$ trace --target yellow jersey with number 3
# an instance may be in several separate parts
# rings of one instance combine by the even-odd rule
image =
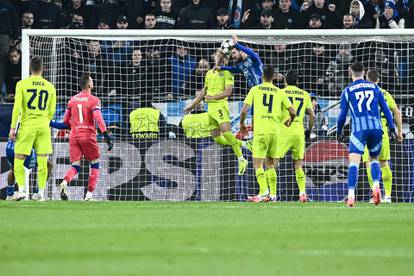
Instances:
[[[207,92],[206,95],[213,96],[217,95],[223,92],[227,86],[234,86],[234,77],[232,73],[226,70],[214,70],[212,69],[207,72],[205,79],[205,84],[204,86]],[[206,102],[211,103],[227,102],[227,98],[222,98],[224,99],[216,100],[209,100]]]
[[[290,127],[286,127],[283,123],[281,127],[282,133],[304,134],[304,122],[305,114],[307,109],[312,108],[311,100],[309,94],[305,91],[293,85],[287,85],[283,90],[293,105],[293,106],[296,111],[296,116]],[[282,122],[286,121],[289,117],[289,112],[285,111],[282,116]]]
[[[253,124],[254,134],[278,134],[281,115],[283,110],[287,110],[292,105],[284,92],[280,89],[271,83],[265,82],[251,88],[244,102],[245,103],[251,106],[253,105]]]
[[[56,109],[56,92],[55,87],[41,76],[33,75],[16,83],[15,96],[15,101],[13,111],[11,127],[16,129],[17,122],[20,114],[20,119],[21,127],[29,126],[36,127],[35,122],[41,122],[48,125],[50,121],[53,117]]]

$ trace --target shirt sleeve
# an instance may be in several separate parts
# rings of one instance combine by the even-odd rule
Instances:
[[[378,90],[377,89],[378,101],[379,105],[386,118],[389,129],[395,129],[395,127],[390,109],[388,106],[387,102],[385,100],[383,93]]]
[[[233,73],[239,73],[241,72],[238,66],[220,66],[221,71],[222,70],[225,70],[230,72]]]
[[[17,124],[18,119],[21,112],[23,99],[22,90],[20,82],[16,84],[15,98],[12,116],[11,127],[15,129]]]
[[[349,106],[347,96],[347,92],[348,91],[344,90],[341,95],[340,109],[340,113],[337,120],[337,133],[341,134],[342,133],[342,129],[345,123],[348,110]]]
[[[287,109],[291,107],[292,105],[292,103],[289,98],[286,94],[285,92],[281,92],[283,93],[282,96],[282,107],[285,109]]]
[[[253,61],[258,63],[262,63],[258,54],[252,50],[252,49],[242,45],[240,43],[236,43],[235,48],[242,51],[248,55]]]
[[[51,90],[51,96],[49,110],[49,121],[52,120],[55,114],[56,108],[56,91],[54,87],[52,85]]]
[[[99,99],[97,98],[96,97],[96,101],[92,107],[93,116],[98,125],[99,130],[103,133],[106,131],[107,131],[106,125],[101,112],[101,103]]]
[[[396,103],[394,99],[391,94],[387,92],[385,95],[386,101],[390,109],[391,110],[392,110],[397,107]]]
[[[251,88],[249,92],[244,101],[244,103],[249,105],[252,106],[253,104],[253,97],[255,89],[253,88]]]
[[[230,86],[234,86],[234,77],[232,73],[228,71],[225,71],[224,73],[225,83],[225,87]]]

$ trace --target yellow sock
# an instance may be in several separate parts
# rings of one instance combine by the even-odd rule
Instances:
[[[393,177],[392,172],[388,164],[387,165],[381,168],[382,174],[382,178],[385,192],[385,196],[389,197],[391,196],[392,188],[392,179]]]
[[[262,196],[266,195],[267,189],[267,184],[265,172],[263,168],[259,168],[255,170],[256,176],[256,178],[259,185],[259,195]]]
[[[367,163],[365,163],[367,176],[369,185],[372,191],[373,186],[373,182],[372,178],[370,165],[367,165]]]
[[[47,167],[47,157],[42,157],[38,156],[37,158],[38,168],[38,184],[39,190],[44,190],[46,186],[47,176],[48,176]]]
[[[305,194],[306,192],[306,179],[305,174],[302,168],[300,168],[295,170],[296,181],[299,189],[299,193],[301,194]]]
[[[24,164],[24,160],[19,159],[15,158],[14,161],[14,172],[16,183],[18,184],[19,192],[25,192],[25,175]]]
[[[238,140],[235,137],[231,131],[226,131],[228,132],[224,132],[223,135],[225,138],[229,143],[229,144],[232,148],[237,157],[242,157],[242,153],[240,148]]]
[[[267,182],[268,188],[269,186],[270,196],[272,197],[276,196],[277,188],[277,174],[275,168],[271,168],[271,169],[266,170]]]

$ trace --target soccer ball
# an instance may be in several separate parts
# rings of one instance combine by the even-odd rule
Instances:
[[[224,54],[229,55],[234,46],[233,40],[227,39],[223,41],[220,48],[223,52]]]

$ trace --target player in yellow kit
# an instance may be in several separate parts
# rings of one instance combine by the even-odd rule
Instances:
[[[381,118],[383,131],[381,153],[380,151],[379,159],[381,170],[384,189],[385,194],[383,201],[387,203],[391,203],[392,181],[392,172],[389,166],[388,162],[390,159],[390,142],[387,123],[383,113],[381,113],[382,119]],[[397,139],[400,143],[403,139],[402,130],[402,120],[401,113],[392,96],[389,92],[381,88],[380,88],[390,109],[393,113],[397,126]],[[364,153],[362,157],[362,162],[364,162],[367,171],[368,181],[372,190],[373,183],[371,174],[369,156],[367,147],[365,147]],[[373,69],[368,69],[366,73],[366,77],[368,81],[378,84],[379,80],[379,75],[377,71]]]
[[[302,167],[302,163],[304,158],[305,146],[305,138],[309,140],[310,132],[313,127],[315,119],[315,115],[309,94],[296,86],[298,78],[298,74],[294,71],[290,71],[286,74],[285,81],[285,87],[283,90],[289,98],[293,105],[296,111],[296,117],[291,126],[287,127],[283,124],[280,125],[280,129],[277,147],[278,151],[277,158],[279,159],[284,157],[289,150],[291,150],[294,165],[296,181],[299,189],[299,199],[302,203],[307,201],[306,190],[306,177]],[[305,112],[309,115],[307,130],[304,130],[304,124]],[[285,112],[282,116],[283,120],[287,119],[289,115]]]
[[[19,191],[15,197],[16,200],[24,199],[27,195],[25,189],[25,182],[24,161],[34,148],[37,154],[38,170],[38,181],[39,191],[36,197],[40,200],[44,200],[44,190],[47,179],[47,154],[52,153],[51,135],[49,125],[49,123],[53,117],[56,109],[56,91],[53,85],[42,77],[43,67],[42,59],[35,55],[30,62],[31,76],[18,82],[16,86],[15,100],[9,137],[11,140],[15,141],[15,149],[14,170],[16,181],[19,187]],[[16,135],[16,130],[17,122],[20,117],[20,126],[18,135]]]
[[[288,120],[288,125],[295,117],[295,111],[291,103],[283,91],[272,84],[275,70],[271,67],[264,68],[263,83],[251,88],[245,100],[240,116],[240,129],[242,133],[246,131],[245,119],[251,106],[254,108],[253,117],[253,127],[254,131],[253,144],[253,152],[254,166],[256,177],[260,189],[258,196],[248,197],[248,201],[256,202],[272,200],[276,202],[276,183],[277,177],[274,163],[277,156],[277,137],[282,112],[286,110],[290,115],[290,120]],[[265,159],[267,170],[265,171],[263,167]],[[268,188],[270,193],[268,198]]]
[[[242,141],[237,140],[231,131],[230,116],[227,98],[231,95],[234,84],[234,77],[230,71],[218,69],[218,68],[228,63],[227,58],[220,48],[215,55],[216,68],[208,71],[205,78],[205,82],[203,90],[197,96],[190,106],[186,107],[184,111],[187,114],[204,99],[205,99],[208,105],[208,113],[212,137],[215,142],[220,145],[226,145],[231,146],[238,159],[239,171],[239,175],[244,174],[248,161],[244,159],[240,148],[242,145]]]

